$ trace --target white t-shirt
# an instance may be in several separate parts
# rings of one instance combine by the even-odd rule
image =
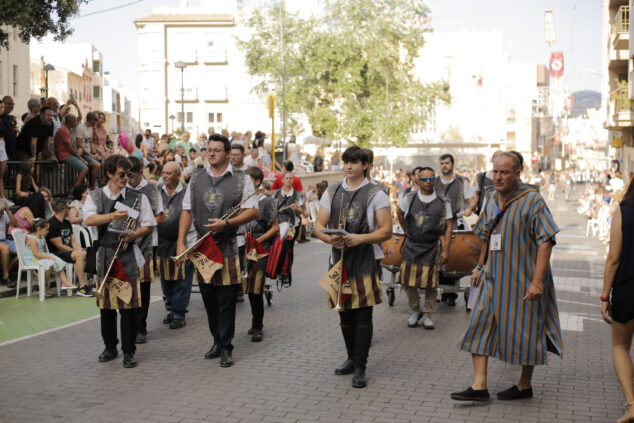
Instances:
[[[257,164],[258,158],[254,158],[250,155],[248,155],[244,160],[245,166],[249,167],[256,166],[257,166]]]
[[[150,153],[152,153],[154,146],[154,138],[151,136],[147,138],[144,135],[143,138],[143,143],[146,147],[147,151]]]
[[[367,214],[368,224],[371,232],[379,228],[375,223],[375,211],[385,208],[390,208],[391,204],[388,196],[382,191],[378,191],[369,203],[367,209]],[[330,198],[327,192],[325,192],[320,201],[320,206],[329,211],[330,213],[331,207]],[[382,259],[384,256],[379,244],[372,244],[374,253],[375,259]],[[342,188],[347,191],[354,191],[370,183],[367,179],[357,188],[353,190],[348,189],[345,178],[342,184]]]
[[[405,216],[407,216],[411,203],[404,195],[400,200],[398,204],[399,209],[403,212]],[[422,195],[418,190],[417,195],[419,200],[424,203],[428,203],[434,200],[437,196],[435,192],[430,195]],[[451,209],[451,206],[449,202],[445,202],[446,207],[445,218],[450,219],[453,217]]]
[[[90,144],[93,134],[93,130],[91,127],[87,127],[84,123],[80,123],[75,130],[75,138],[81,138],[83,142],[77,147],[83,149],[84,153],[90,153]]]
[[[127,186],[132,189],[139,190],[143,188],[150,183],[143,177],[137,186],[138,187],[133,187],[128,184]],[[156,226],[155,226],[152,232],[152,246],[158,246],[158,232]],[[157,211],[159,211],[159,215],[164,209],[162,197],[159,192],[157,196]],[[149,202],[149,197],[148,200]],[[151,208],[151,203],[150,206]]]

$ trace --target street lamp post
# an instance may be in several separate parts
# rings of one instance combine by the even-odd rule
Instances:
[[[48,97],[48,72],[50,71],[54,71],[55,69],[55,67],[51,64],[49,63],[44,66],[45,76],[45,95],[47,99]]]
[[[171,131],[173,134],[174,130],[174,121],[175,117],[174,115],[170,115],[169,118],[171,120],[172,126],[172,131]]]
[[[185,123],[184,100],[184,70],[187,65],[184,61],[179,61],[174,64],[176,68],[181,70],[181,111],[182,115],[181,128],[181,137],[185,130]]]
[[[282,135],[284,142],[285,147],[288,145],[286,138],[286,120],[285,97],[285,73],[284,50],[284,31],[283,20],[284,0],[280,0],[279,6],[280,16],[280,34],[281,56],[281,68],[282,90]],[[287,158],[287,148],[283,149],[283,160],[285,161]]]

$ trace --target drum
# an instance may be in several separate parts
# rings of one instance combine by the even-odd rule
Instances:
[[[385,257],[381,260],[381,264],[396,267],[400,267],[402,260],[402,252],[403,244],[405,239],[405,235],[401,233],[393,233],[392,238],[385,241],[381,244],[381,248]]]
[[[481,252],[482,245],[480,239],[471,231],[456,230],[452,232],[452,238],[449,250],[449,256],[448,261],[444,266],[444,273],[450,273],[471,274],[477,265]],[[441,241],[444,245],[444,238],[441,238]]]

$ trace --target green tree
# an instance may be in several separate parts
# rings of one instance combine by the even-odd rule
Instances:
[[[8,49],[9,34],[6,27],[15,28],[20,39],[28,44],[32,37],[39,39],[49,34],[53,34],[55,40],[61,41],[71,35],[73,30],[70,26],[69,20],[78,14],[80,3],[86,3],[90,0],[2,0],[2,5],[0,9],[0,47]]]
[[[380,140],[387,144],[402,145],[406,143],[413,129],[425,125],[435,104],[451,101],[446,81],[424,84],[413,76],[414,60],[423,46],[425,31],[414,27],[412,23],[415,18],[426,15],[429,11],[421,0],[331,0],[317,17],[302,18],[295,13],[284,11],[282,18],[284,29],[284,52],[287,111],[291,113],[306,113],[316,136],[332,139],[341,137],[354,144],[365,145],[375,144]],[[256,10],[246,18],[246,24],[254,29],[254,34],[248,39],[239,41],[239,46],[244,51],[248,70],[256,81],[254,91],[264,97],[274,87],[278,97],[277,106],[281,108],[281,54],[279,5],[266,10]]]

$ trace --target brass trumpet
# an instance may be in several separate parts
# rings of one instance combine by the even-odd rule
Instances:
[[[188,248],[182,253],[176,256],[172,256],[171,259],[175,261],[179,261],[189,254],[205,240],[209,236],[213,234],[209,231],[195,242],[193,245]],[[234,216],[240,211],[240,207],[249,199],[258,193],[256,191],[244,199],[238,204],[230,208],[226,213],[221,216],[218,220],[224,220],[229,219]]]
[[[294,203],[283,207],[278,210],[278,213],[290,208],[294,206],[296,206],[300,203]]]
[[[121,248],[127,249],[129,244],[122,239],[120,239],[112,260],[97,291],[98,295],[102,296],[104,292],[107,279],[117,256]],[[135,219],[130,216],[129,215],[126,219],[122,229],[123,231],[127,231],[136,229],[137,219]],[[132,208],[135,208],[138,201],[138,197],[133,204]]]
[[[342,297],[343,283],[343,271],[344,261],[343,263],[344,255],[344,248],[342,248],[341,251],[341,256],[340,261],[341,265],[339,271],[339,285],[337,299],[337,303],[335,307],[336,312],[337,311],[344,311],[344,308],[341,301]]]

